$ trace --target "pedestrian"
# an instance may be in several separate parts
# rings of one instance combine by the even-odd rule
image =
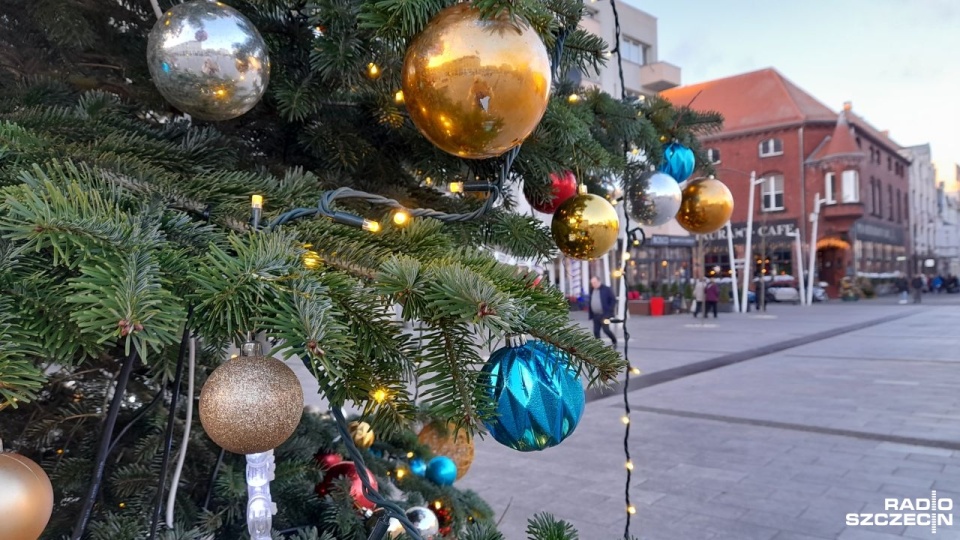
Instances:
[[[704,310],[704,314],[706,314],[705,301],[705,285],[704,280],[701,278],[696,280],[693,293],[694,297],[693,307],[692,311],[695,318],[698,316],[698,312],[702,309]]]
[[[909,284],[905,276],[900,276],[896,281],[896,286],[900,296],[899,303],[902,304],[907,304],[908,300]]]
[[[610,286],[602,285],[598,277],[592,276],[590,282],[592,289],[589,304],[589,317],[593,323],[593,333],[595,338],[599,339],[601,329],[611,340],[614,347],[617,345],[617,340],[609,325],[609,321],[613,316],[616,303],[616,298]]]
[[[765,282],[762,277],[757,283],[755,291],[755,301],[757,310],[759,311],[762,309],[764,312],[766,309],[766,286]]]
[[[911,283],[913,295],[913,303],[917,304],[921,303],[923,289],[924,287],[924,280],[922,274],[916,274]]]
[[[717,316],[717,309],[719,297],[719,288],[715,279],[711,278],[706,286],[704,291],[705,301],[704,317],[707,318],[709,311],[712,311],[716,320]]]
[[[943,284],[943,278],[939,274],[932,279],[932,289],[936,294],[940,294]]]

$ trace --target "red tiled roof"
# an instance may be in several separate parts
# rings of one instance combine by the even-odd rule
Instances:
[[[677,106],[691,105],[694,109],[720,112],[724,118],[723,133],[733,133],[817,121],[834,122],[838,116],[825,105],[787,79],[772,67],[761,70],[692,85],[683,86],[665,91],[659,94]]]
[[[899,144],[892,140],[889,135],[880,131],[875,128],[864,119],[851,111],[845,111],[850,121],[857,129],[866,133],[866,134],[880,143],[888,146],[888,149],[897,152],[902,148]]]
[[[820,160],[838,157],[862,157],[866,154],[858,147],[850,126],[847,120],[847,115],[850,111],[843,111],[838,117],[833,134],[827,139],[827,145],[821,145],[811,158],[811,160]]]

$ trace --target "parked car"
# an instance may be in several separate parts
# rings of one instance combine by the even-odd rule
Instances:
[[[766,287],[767,299],[776,302],[785,302],[800,303],[800,297],[798,289],[789,285],[775,283],[771,283]]]
[[[814,287],[813,292],[813,302],[822,302],[827,301],[828,298],[826,294],[826,290],[822,287]]]

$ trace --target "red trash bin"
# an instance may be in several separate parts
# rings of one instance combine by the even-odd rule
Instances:
[[[664,297],[652,297],[650,301],[650,316],[663,316],[664,312]]]

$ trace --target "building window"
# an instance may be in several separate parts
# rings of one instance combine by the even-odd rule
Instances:
[[[717,164],[721,163],[720,152],[717,148],[709,148],[706,152],[709,160],[711,164]]]
[[[903,217],[904,221],[909,222],[909,217],[910,213],[909,208],[909,199],[907,193],[903,193]]]
[[[902,205],[902,194],[900,189],[897,189],[897,223],[902,223],[902,214],[903,210]]]
[[[784,209],[784,177],[781,175],[771,175],[766,177],[761,189],[762,207],[762,211],[778,211]]]
[[[647,53],[649,46],[633,39],[624,37],[622,40],[620,47],[620,52],[623,59],[638,65],[645,65],[646,61]]]
[[[825,185],[824,187],[826,204],[834,204],[837,202],[835,196],[835,173],[831,172],[827,172],[825,175]]]
[[[783,155],[783,147],[782,140],[775,138],[771,138],[761,142],[759,146],[759,153],[760,157],[766,157],[779,155]]]
[[[858,171],[854,170],[847,170],[842,172],[842,203],[852,203],[859,202],[859,190]]]
[[[888,185],[887,195],[888,195],[888,221],[894,221],[894,212],[895,204],[894,200],[893,189],[892,185]]]

